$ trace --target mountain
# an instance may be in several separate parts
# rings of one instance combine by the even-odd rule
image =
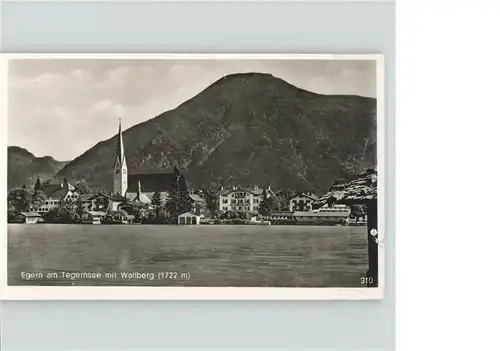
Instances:
[[[8,167],[7,171],[8,175],[8,189],[12,189],[24,186],[24,184],[28,187],[32,187],[39,176],[41,180],[48,180],[55,176],[68,162],[64,162],[58,161],[49,156],[40,157],[36,157],[26,149],[15,146],[9,146],[7,150],[8,156]]]
[[[282,189],[327,190],[334,179],[341,178],[348,179],[376,164],[376,100],[372,98],[341,95],[321,95],[300,89],[270,74],[246,73],[225,76],[191,99],[176,108],[126,130],[123,134],[127,162],[130,173],[168,170],[177,165],[184,170],[189,185],[198,188],[214,185],[256,185]],[[56,176],[73,181],[84,179],[95,189],[111,190],[116,136],[100,142],[64,167]]]

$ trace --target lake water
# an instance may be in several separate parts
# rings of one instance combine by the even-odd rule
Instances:
[[[361,287],[360,282],[368,268],[366,227],[296,226],[247,226],[211,225],[189,226],[161,225],[82,225],[40,224],[34,225],[8,224],[8,285],[75,285],[138,286],[271,287]]]

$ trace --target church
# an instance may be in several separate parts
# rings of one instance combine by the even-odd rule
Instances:
[[[117,139],[117,143],[113,168],[114,167],[113,194],[116,198],[121,197],[131,202],[138,202],[147,205],[151,204],[152,197],[155,192],[159,192],[163,201],[165,201],[168,195],[172,190],[176,181],[174,173],[147,173],[129,174],[127,166],[122,133],[121,122],[120,119]]]
[[[151,208],[153,195],[154,193],[158,192],[164,204],[174,189],[177,181],[175,173],[161,172],[154,172],[130,174],[128,170],[124,147],[121,124],[120,120],[117,138],[117,142],[113,167],[113,192],[109,194],[101,192],[93,196],[89,199],[93,211],[116,211],[122,209],[126,211],[134,204],[140,205]],[[206,204],[205,200],[194,194],[190,194],[193,210],[198,214],[203,214]]]

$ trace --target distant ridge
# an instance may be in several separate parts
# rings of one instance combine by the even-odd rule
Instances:
[[[68,161],[56,161],[52,156],[35,157],[30,151],[18,146],[10,146],[7,148],[8,158],[8,167],[7,171],[8,177],[8,189],[18,188],[24,185],[31,187],[35,182],[37,177],[39,177],[43,180],[51,179]]]

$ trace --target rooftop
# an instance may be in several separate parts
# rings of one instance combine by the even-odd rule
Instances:
[[[26,217],[42,217],[39,213],[33,212],[21,212],[22,215]]]
[[[137,192],[139,180],[141,185],[141,191],[146,193],[161,192],[170,192],[173,188],[176,181],[175,174],[173,173],[143,173],[139,174],[128,174],[128,187],[127,192]]]
[[[190,194],[189,196],[193,201],[204,202],[206,201],[198,195],[196,194]]]
[[[47,197],[55,199],[64,197],[67,193],[68,191],[73,190],[74,190],[74,187],[70,184],[66,182],[60,182],[62,183],[52,184],[45,184],[41,186],[40,190],[44,192],[45,193]]]
[[[218,194],[221,195],[226,195],[237,192],[247,192],[256,195],[262,195],[264,191],[262,188],[256,187],[251,188],[237,187],[232,187],[220,191]]]

